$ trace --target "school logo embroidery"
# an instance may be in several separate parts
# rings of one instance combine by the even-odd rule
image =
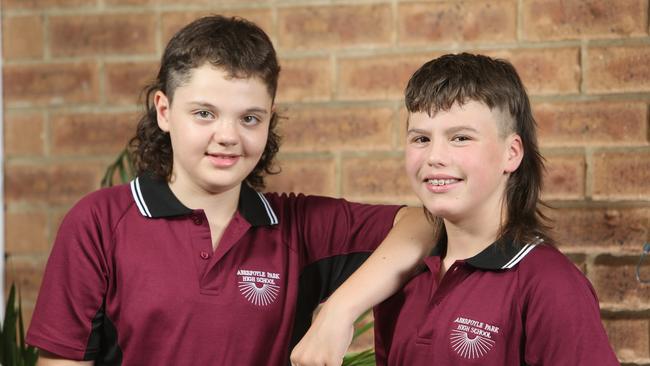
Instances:
[[[499,333],[499,327],[471,319],[461,317],[457,317],[454,323],[450,336],[451,348],[460,356],[467,359],[476,359],[484,356],[492,349],[496,342],[493,337]]]
[[[274,302],[276,299],[280,290],[279,282],[280,278],[280,274],[271,272],[244,269],[240,269],[236,272],[239,279],[239,291],[248,301],[257,306],[266,306]]]

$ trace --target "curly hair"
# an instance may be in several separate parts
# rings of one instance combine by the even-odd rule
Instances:
[[[177,32],[168,43],[163,54],[159,71],[155,80],[143,89],[145,111],[138,123],[136,134],[129,142],[129,147],[133,154],[137,174],[146,173],[159,180],[170,180],[173,167],[173,151],[170,136],[158,127],[157,114],[153,101],[154,94],[158,91],[162,91],[171,103],[175,90],[189,80],[192,70],[207,63],[226,71],[231,77],[242,78],[258,77],[264,82],[271,97],[275,99],[280,69],[274,48],[267,34],[254,23],[241,18],[214,15],[197,19]],[[280,137],[277,131],[277,115],[274,111],[271,117],[267,142],[263,154],[254,168],[245,179],[246,183],[257,189],[264,188],[264,175],[277,173],[273,168],[273,161],[279,149]]]

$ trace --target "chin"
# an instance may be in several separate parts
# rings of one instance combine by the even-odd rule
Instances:
[[[204,182],[204,186],[206,190],[212,193],[219,193],[227,191],[231,189],[236,186],[240,186],[241,182],[240,180],[232,179],[209,179]]]
[[[423,202],[424,207],[426,208],[428,212],[434,216],[444,218],[442,219],[453,216],[453,210],[449,209],[449,207],[446,207],[441,205]]]

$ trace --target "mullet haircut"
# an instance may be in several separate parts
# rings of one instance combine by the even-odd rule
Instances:
[[[539,151],[536,133],[536,125],[525,88],[514,67],[507,61],[469,53],[444,55],[426,63],[415,72],[408,82],[405,92],[405,104],[409,113],[426,113],[432,116],[441,111],[448,111],[455,103],[462,105],[470,101],[477,101],[486,105],[492,110],[497,109],[507,116],[506,121],[500,121],[499,127],[502,137],[514,132],[521,137],[524,152],[524,156],[518,169],[510,175],[505,194],[505,201],[507,209],[506,219],[499,231],[499,238],[506,237],[521,245],[531,241],[537,236],[544,238],[547,243],[551,243],[549,219],[542,211],[542,207],[548,207],[540,198],[543,178],[544,160]],[[425,208],[425,213],[436,225],[441,236],[438,240],[447,240],[442,219],[432,216]]]
[[[158,128],[156,111],[153,101],[155,92],[160,90],[172,101],[176,88],[189,81],[193,70],[206,64],[225,70],[231,78],[247,78],[256,77],[264,82],[271,97],[275,99],[280,69],[274,48],[268,36],[263,30],[253,23],[241,18],[231,18],[216,15],[200,18],[187,25],[175,34],[168,43],[162,57],[157,79],[142,91],[145,95],[144,106],[146,111],[139,121],[136,136],[131,139],[129,144],[135,158],[136,172],[140,174],[147,173],[160,180],[169,180],[173,166],[173,152],[169,135]],[[264,174],[273,174],[273,160],[279,149],[280,137],[276,130],[278,117],[274,111],[271,117],[267,143],[260,160],[245,180],[252,187],[258,189],[264,188]]]

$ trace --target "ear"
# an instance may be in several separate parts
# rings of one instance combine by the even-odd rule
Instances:
[[[153,100],[154,104],[157,114],[157,123],[160,129],[165,132],[169,132],[170,126],[169,120],[170,108],[169,100],[165,94],[161,91],[156,91]]]
[[[507,149],[505,153],[506,153],[506,162],[504,168],[504,173],[508,174],[516,171],[519,166],[520,165],[524,155],[523,143],[521,137],[517,134],[512,134],[506,138]]]

